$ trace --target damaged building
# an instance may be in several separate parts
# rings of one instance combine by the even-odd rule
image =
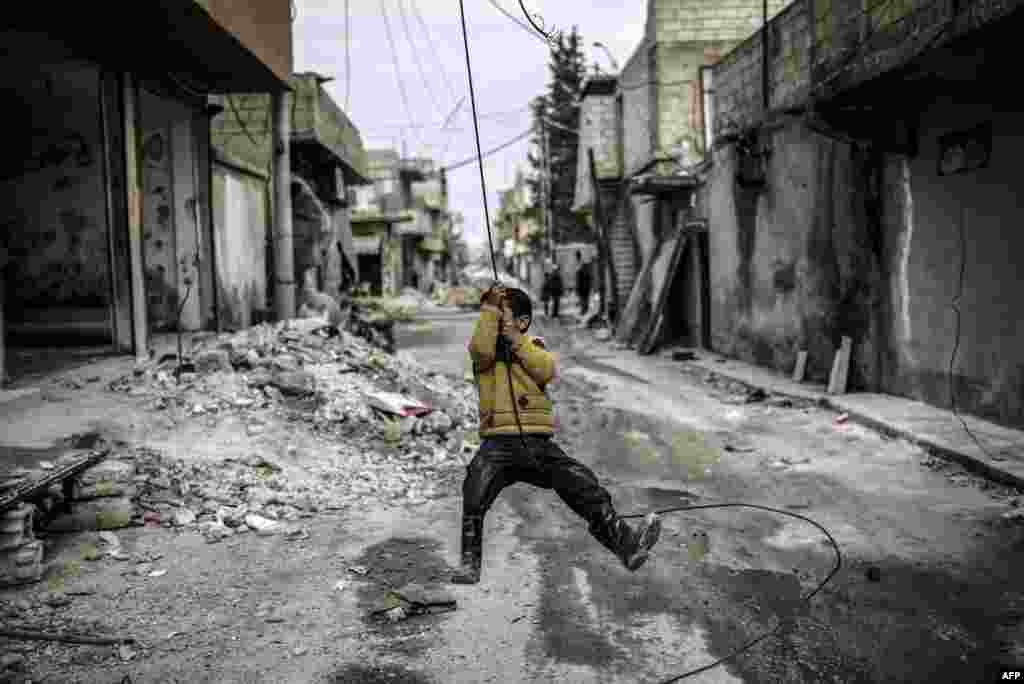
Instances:
[[[1007,63],[1024,15],[1021,2],[958,2],[938,0],[881,4],[867,9],[859,1],[798,1],[714,67],[714,132],[717,141],[699,203],[710,224],[714,346],[725,353],[782,370],[792,369],[799,351],[807,351],[807,379],[825,382],[842,337],[851,339],[850,389],[894,394],[969,412],[1012,427],[1024,426],[1024,361],[1021,346],[1018,254],[1021,238],[1012,227],[1020,210],[1012,168],[1017,108],[1007,90],[994,81],[998,65]]]
[[[269,212],[271,167],[271,98],[264,94],[229,95],[216,98],[221,113],[216,117],[212,134],[215,157],[214,203],[218,212],[220,247],[232,257],[222,260],[219,285],[222,298],[221,325],[238,329],[273,317],[273,283],[302,284],[309,273],[318,289],[333,296],[359,280],[359,264],[350,221],[351,206],[355,200],[355,188],[368,182],[366,153],[358,130],[323,86],[332,79],[313,73],[303,73],[290,76],[289,134],[289,190],[291,235],[290,264],[283,263],[272,239],[273,215]]]
[[[133,29],[109,40],[109,18],[86,6],[48,7],[24,5],[6,12],[1,53],[8,72],[2,102],[18,131],[3,162],[0,205],[3,213],[2,348],[0,367],[11,378],[106,352],[148,354],[154,335],[176,329],[196,330],[217,325],[217,253],[211,192],[210,121],[216,110],[208,106],[208,96],[215,93],[260,92],[279,98],[287,89],[292,60],[291,9],[289,2],[267,2],[241,10],[233,3],[204,0],[200,2],[146,2],[118,8],[118,18]]]

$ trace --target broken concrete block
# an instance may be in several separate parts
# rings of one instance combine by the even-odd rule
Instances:
[[[221,371],[232,371],[233,369],[229,352],[223,349],[214,349],[205,351],[197,355],[194,362],[197,372],[205,374]]]
[[[107,459],[86,470],[79,479],[79,485],[83,488],[89,488],[101,483],[132,483],[137,472],[134,463],[112,459]]]
[[[135,506],[129,498],[105,498],[73,503],[71,513],[58,516],[48,525],[47,530],[53,532],[68,532],[118,529],[130,526],[132,517],[136,514]]]
[[[72,501],[87,501],[100,498],[122,497],[127,498],[132,498],[138,495],[138,488],[134,483],[128,482],[122,482],[102,481],[90,486],[83,486],[79,484],[75,484],[72,489]]]
[[[284,396],[305,396],[311,394],[315,391],[315,379],[313,375],[306,371],[285,371],[276,373],[271,379],[269,384],[281,392]]]
[[[244,519],[247,526],[259,534],[272,534],[280,529],[280,524],[277,522],[256,514],[250,513]]]
[[[33,530],[35,515],[35,506],[22,503],[17,507],[4,513],[0,521],[0,551],[6,551],[19,548],[24,544],[34,539]]]
[[[41,541],[32,541],[24,544],[18,549],[8,552],[0,556],[0,586],[13,586],[37,581],[42,577],[43,569],[42,563],[43,551],[43,545]]]
[[[189,509],[183,508],[175,512],[173,518],[173,524],[177,527],[183,527],[191,525],[196,522],[196,514]]]

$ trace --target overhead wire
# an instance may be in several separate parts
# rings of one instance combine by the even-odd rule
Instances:
[[[427,41],[428,46],[437,63],[439,68],[439,72],[452,100],[455,101],[458,97],[445,68],[443,62],[440,58],[438,49],[431,36],[425,21],[419,10],[416,0],[409,0],[411,9]]]
[[[414,122],[408,96],[402,76],[395,43],[393,37],[389,20],[387,14],[384,0],[380,0],[379,4],[384,22],[387,37],[392,56],[398,86],[405,111],[410,124]],[[412,129],[418,146],[422,145],[422,141],[415,129]]]
[[[345,75],[345,111],[348,113],[349,109],[351,82],[351,40],[350,23],[351,19],[350,4],[350,0],[345,0]]]
[[[468,165],[478,160],[478,156],[480,160],[488,157],[502,150],[507,148],[524,139],[530,136],[534,128],[528,130],[497,146],[496,146],[477,156],[471,157],[456,163],[444,167],[444,171],[451,171]]]
[[[548,42],[543,36],[538,34],[535,30],[528,25],[522,22],[521,20],[501,6],[496,0],[487,0],[491,5],[506,17],[533,37],[547,44]]]
[[[428,97],[438,114],[443,114],[443,106],[439,105],[434,91],[430,84],[420,58],[419,51],[413,39],[409,24],[408,17],[405,9],[404,0],[397,0],[397,4],[405,36],[410,46],[414,62],[423,82],[424,89],[427,93]]]

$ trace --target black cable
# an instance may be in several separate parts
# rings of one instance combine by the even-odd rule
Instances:
[[[835,564],[825,578],[808,594],[800,598],[797,602],[808,602],[826,586],[842,567],[842,554],[836,541],[826,528],[817,522],[805,516],[789,511],[755,504],[737,503],[719,503],[717,504],[700,504],[673,507],[652,511],[658,515],[678,512],[722,508],[748,508],[796,518],[810,524],[823,533],[831,545],[835,554]],[[750,640],[727,655],[711,663],[659,682],[658,684],[670,684],[709,670],[734,658],[776,633],[780,628],[794,619],[792,616],[782,619],[771,629]],[[651,512],[622,515],[621,518],[643,518]]]
[[[494,0],[487,0],[491,5],[501,13],[533,37],[547,44],[548,40],[544,37],[538,34],[534,29],[520,20],[514,15],[509,12]]]
[[[553,37],[549,33],[538,27],[533,18],[524,5],[523,0],[519,0],[520,7],[524,15],[535,31],[543,37],[550,47],[554,47],[555,41]]]

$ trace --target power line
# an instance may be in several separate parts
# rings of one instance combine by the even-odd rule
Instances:
[[[438,51],[424,20],[419,10],[416,0],[410,0],[410,6],[428,43],[429,48],[437,63],[444,82],[452,101],[456,101],[458,97],[455,90],[452,85]]]
[[[397,52],[385,7],[384,0],[380,0],[380,7],[392,56],[397,82],[405,111],[411,128],[414,118],[412,115],[408,97],[402,77]],[[422,145],[422,141],[414,128],[413,133],[418,145]]]
[[[403,0],[397,0],[401,20],[406,38],[410,45],[412,51],[413,59],[420,74],[425,89],[435,109],[439,114],[443,114],[443,106],[438,105],[438,101],[434,92],[431,87],[422,63],[420,59],[418,49],[413,39],[409,26],[408,18]]]
[[[540,35],[532,28],[520,20],[514,15],[509,12],[494,0],[487,0],[491,5],[510,20],[527,32],[533,37],[547,44],[549,43],[545,38]]]
[[[351,18],[350,7],[350,0],[345,0],[345,75],[346,79],[345,90],[345,112],[349,111],[351,76],[351,57],[350,22]]]
[[[378,124],[374,126],[361,126],[360,130],[379,130],[387,128],[419,128],[442,127],[453,117],[449,117],[444,121],[435,121],[421,124],[397,123],[388,123]],[[477,118],[481,120],[502,118],[530,110],[530,106],[526,105],[515,109],[483,114],[479,114]]]
[[[496,153],[511,146],[516,143],[528,137],[534,130],[531,128],[509,140],[479,155],[481,159],[491,156]],[[443,168],[444,171],[451,171],[462,167],[472,163],[478,161],[478,157],[474,156]]]

